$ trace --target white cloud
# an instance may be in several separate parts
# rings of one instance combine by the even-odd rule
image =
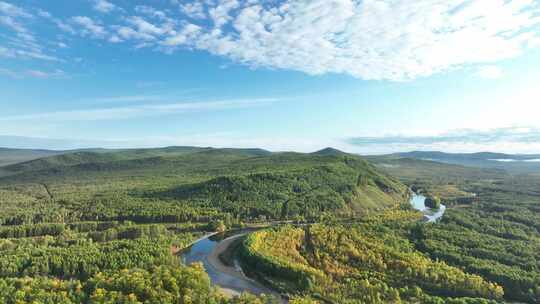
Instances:
[[[83,36],[91,36],[95,38],[104,38],[107,34],[105,27],[99,24],[92,19],[86,16],[77,16],[70,18],[72,22],[82,27],[79,32]]]
[[[365,153],[380,153],[399,152],[415,150],[447,151],[456,152],[469,152],[488,151],[522,153],[538,153],[540,150],[540,128],[528,126],[512,126],[508,127],[503,127],[487,129],[458,129],[430,135],[403,134],[373,137],[367,136],[349,138],[345,140],[346,143]]]
[[[221,0],[218,5],[209,9],[209,14],[213,21],[215,27],[219,28],[228,23],[233,17],[229,14],[233,9],[237,8],[240,4],[237,0]]]
[[[192,24],[186,24],[182,30],[174,35],[170,36],[164,41],[163,40],[163,45],[170,46],[175,46],[187,43],[189,41],[196,38],[199,33],[201,29],[199,26]]]
[[[225,10],[224,14],[213,13],[213,20],[218,27],[230,20],[234,28],[233,32],[206,32],[196,43],[197,47],[255,66],[300,70],[310,74],[345,73],[362,79],[381,79],[402,80],[426,76],[455,67],[470,64],[496,61],[517,56],[523,52],[528,41],[539,34],[529,29],[539,22],[538,7],[531,1],[504,1],[500,0],[486,1],[389,1],[318,0],[308,2],[288,1],[277,7],[258,4],[245,6],[232,12]],[[219,5],[213,11],[218,12]]]
[[[225,100],[198,102],[166,103],[167,104],[150,104],[131,106],[78,110],[63,111],[9,116],[0,117],[0,121],[23,121],[32,120],[65,122],[66,121],[91,121],[112,120],[129,119],[141,117],[147,117],[177,114],[192,112],[204,112],[255,107],[268,105],[279,100],[272,98],[259,98],[261,99],[239,100]]]
[[[118,43],[123,41],[120,37],[116,35],[112,35],[108,40],[109,42],[114,43]]]
[[[135,27],[139,33],[153,36],[156,35],[162,35],[169,32],[173,31],[173,24],[169,23],[165,23],[160,26],[154,24],[147,21],[143,18],[138,16],[134,16],[127,18],[127,22]]]
[[[37,12],[37,14],[41,17],[49,19],[53,18],[52,15],[48,12],[44,10],[40,9],[38,9]]]
[[[519,56],[529,49],[540,47],[540,5],[535,0],[362,0],[318,0],[306,1],[290,0],[274,1],[252,0],[214,0],[168,1],[175,6],[175,10],[144,5],[133,6],[133,11],[138,15],[126,16],[126,11],[108,1],[98,0],[93,3],[104,12],[117,9],[120,13],[113,24],[102,23],[90,16],[76,16],[65,22],[44,11],[37,11],[39,16],[49,19],[65,32],[108,41],[112,43],[132,43],[134,49],[148,47],[169,53],[181,48],[203,50],[252,67],[294,70],[314,75],[330,73],[346,74],[366,80],[392,80],[399,81],[425,77],[441,72],[470,66],[481,67],[476,75],[480,77],[502,77],[494,64],[499,61]],[[29,18],[26,11],[0,0],[0,23],[15,30],[20,40],[32,41],[33,37],[18,18]]]
[[[36,39],[33,34],[29,31],[25,25],[31,19],[35,17],[24,9],[23,9],[5,2],[0,2],[0,24],[11,29],[15,33],[9,39],[11,40],[11,44],[17,44],[23,48],[27,49],[31,49],[35,51],[40,47],[35,44]]]
[[[121,26],[116,28],[118,36],[122,38],[123,39],[134,39],[149,40],[153,40],[156,38],[153,36],[148,34],[142,33],[139,32],[129,27],[125,26]]]
[[[105,0],[95,0],[95,2],[93,8],[98,11],[102,13],[108,13],[114,10],[116,7],[114,4]]]
[[[419,1],[395,0],[327,0],[270,2],[259,0],[240,1],[236,0],[214,1],[185,1],[178,5],[185,16],[180,16],[173,23],[168,17],[163,24],[152,23],[138,16],[126,18],[130,30],[124,29],[124,34],[119,33],[121,38],[144,40],[143,47],[153,46],[170,53],[179,46],[204,50],[253,67],[261,67],[296,70],[311,74],[339,73],[370,80],[408,80],[470,65],[485,65],[521,55],[526,50],[537,46],[540,39],[540,6],[534,0],[445,0],[423,0]],[[150,16],[162,15],[150,7],[138,7],[137,11]]]
[[[14,19],[13,17],[7,16],[0,16],[0,24],[6,26],[19,33],[26,33],[27,31],[25,27]]]
[[[180,10],[189,17],[195,19],[202,19],[206,17],[206,15],[204,7],[202,2],[200,1],[195,1],[197,2],[181,4],[180,9]]]
[[[163,14],[157,13],[150,8],[146,7],[142,8],[138,6],[138,11],[141,12],[152,13],[149,17],[156,17],[157,14],[160,22],[151,22],[140,16],[130,16],[122,19],[128,24],[124,25],[115,25],[111,27],[117,32],[108,40],[112,42],[117,42],[133,40],[139,41],[135,46],[135,48],[139,48],[153,46],[158,46],[171,37],[179,35],[176,28],[177,22]],[[158,42],[163,39],[162,43]]]
[[[75,34],[77,33],[75,29],[70,25],[56,18],[52,20],[57,26],[57,27],[63,31],[71,34]]]
[[[28,70],[27,69],[26,74],[32,77],[38,78],[42,78],[44,79],[49,78],[66,77],[66,73],[62,70],[58,69],[56,69],[52,71],[46,71],[38,70],[32,69],[34,70]]]
[[[167,17],[167,15],[162,11],[156,9],[150,6],[144,5],[138,5],[135,7],[135,11],[138,13],[144,14],[149,16],[151,17],[155,17],[161,19],[166,19]]]
[[[4,68],[0,68],[0,74],[16,79],[21,79],[29,77],[36,78],[40,78],[44,79],[49,78],[66,77],[66,73],[60,69],[56,69],[52,71],[45,71],[33,69],[21,71],[17,71],[9,69]]]
[[[0,57],[11,59],[38,60],[52,61],[61,62],[62,60],[52,54],[51,46],[56,46],[61,48],[66,45],[54,42],[45,44],[40,42],[40,36],[33,33],[29,28],[29,26],[40,21],[38,17],[44,18],[47,20],[54,20],[54,17],[49,13],[40,9],[36,9],[36,15],[29,13],[28,10],[0,1],[0,26],[3,25],[12,30],[2,35],[2,40],[0,43]],[[17,77],[21,77],[22,73],[29,77],[28,71],[24,73],[17,72]]]
[[[477,77],[483,78],[486,79],[497,79],[502,78],[504,74],[503,70],[500,67],[496,66],[490,65],[488,66],[483,66],[479,67],[476,73]]]
[[[8,48],[0,46],[0,57],[9,58],[33,59],[35,59],[50,61],[61,61],[59,58],[52,56],[44,54],[40,49],[27,50],[11,48]]]
[[[6,2],[0,1],[0,13],[13,17],[21,17],[30,18],[33,16],[25,10],[21,8]]]

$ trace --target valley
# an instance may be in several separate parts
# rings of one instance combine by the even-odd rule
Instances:
[[[86,0],[72,1],[0,0],[0,304],[540,304],[540,89],[540,0]]]
[[[538,177],[489,168],[480,168],[395,157],[362,157],[331,149],[308,154],[284,152],[276,153],[258,149],[222,149],[187,147],[89,152],[69,152],[2,166],[4,176],[0,178],[0,303],[179,303],[374,303],[495,303],[507,301],[535,303],[539,294],[539,209]],[[437,211],[427,210],[423,203],[426,196],[440,198],[444,206]]]

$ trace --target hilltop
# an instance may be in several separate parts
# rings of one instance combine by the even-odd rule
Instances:
[[[321,150],[312,153],[310,153],[314,155],[329,156],[335,156],[346,155],[348,154],[344,152],[334,148],[328,147]]]

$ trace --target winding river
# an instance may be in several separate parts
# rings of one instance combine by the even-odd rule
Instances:
[[[281,299],[282,303],[287,303],[287,300],[283,298],[276,292],[247,277],[243,272],[236,261],[234,267],[224,265],[219,259],[218,255],[229,247],[234,240],[247,234],[254,231],[253,229],[216,234],[202,238],[180,253],[181,260],[186,264],[190,264],[194,262],[201,262],[210,277],[212,284],[218,286],[224,293],[232,296],[247,292],[257,295],[263,294],[274,295]],[[414,209],[421,211],[424,215],[426,222],[435,222],[442,217],[446,208],[443,204],[440,209],[436,210],[431,209],[425,206],[425,196],[413,193],[410,202]]]
[[[203,238],[196,242],[190,247],[184,250],[180,253],[180,257],[185,264],[189,264],[195,262],[201,262],[209,276],[213,285],[218,286],[223,293],[233,296],[239,295],[243,292],[248,292],[257,295],[263,294],[281,297],[278,293],[267,288],[254,280],[247,277],[235,260],[235,267],[224,265],[219,259],[218,255],[229,247],[234,240],[247,234],[255,230],[243,230],[217,234]],[[283,299],[283,303],[287,302]]]

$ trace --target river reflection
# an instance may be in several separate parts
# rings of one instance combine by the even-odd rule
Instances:
[[[422,195],[413,193],[410,202],[414,209],[421,211],[424,215],[425,220],[426,218],[426,222],[435,222],[441,218],[445,212],[446,206],[441,204],[441,207],[438,209],[432,209],[425,206],[425,203],[426,197]]]

